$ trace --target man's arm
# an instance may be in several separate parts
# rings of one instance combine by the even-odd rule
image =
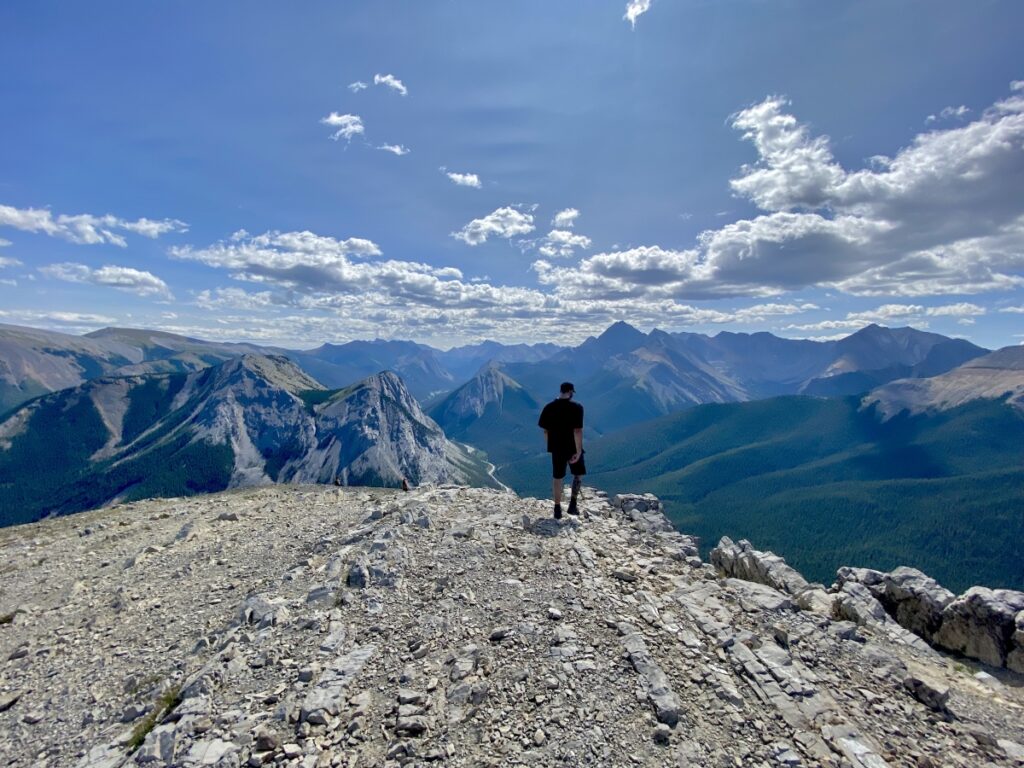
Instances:
[[[583,432],[582,428],[576,428],[573,433],[576,451],[574,455],[570,460],[570,463],[576,463],[582,455],[583,449],[582,443],[583,439]]]

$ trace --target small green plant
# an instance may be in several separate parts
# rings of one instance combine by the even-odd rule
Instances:
[[[179,684],[168,689],[158,697],[152,710],[139,721],[133,729],[129,743],[129,751],[133,752],[141,746],[149,733],[165,715],[177,707],[181,702],[180,692],[181,688]]]
[[[12,612],[5,614],[0,615],[0,625],[4,625],[12,623],[14,619],[16,611],[12,611]]]
[[[148,689],[160,682],[162,675],[155,673],[137,680],[130,686],[127,692],[132,695]]]

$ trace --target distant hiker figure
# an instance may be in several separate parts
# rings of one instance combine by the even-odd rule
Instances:
[[[578,515],[577,502],[582,477],[586,472],[583,456],[583,424],[584,408],[572,400],[575,393],[573,383],[565,382],[560,385],[560,396],[543,407],[538,424],[544,431],[547,443],[547,451],[551,454],[552,466],[552,484],[554,504],[554,519],[562,518],[561,499],[567,463],[573,477],[568,514]]]

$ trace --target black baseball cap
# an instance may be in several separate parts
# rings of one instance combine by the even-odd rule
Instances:
[[[560,393],[575,393],[574,385],[570,382],[563,382],[560,386]]]

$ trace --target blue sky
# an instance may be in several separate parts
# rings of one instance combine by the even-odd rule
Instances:
[[[577,342],[619,319],[646,329],[762,331],[810,339],[844,335],[869,322],[926,328],[992,347],[1024,342],[1024,60],[1019,41],[1024,9],[1020,2],[721,0],[412,1],[352,0],[342,3],[9,3],[0,8],[0,321],[79,333],[109,324],[158,328],[210,338],[307,346],[356,338],[410,338],[440,346],[483,340]]]

